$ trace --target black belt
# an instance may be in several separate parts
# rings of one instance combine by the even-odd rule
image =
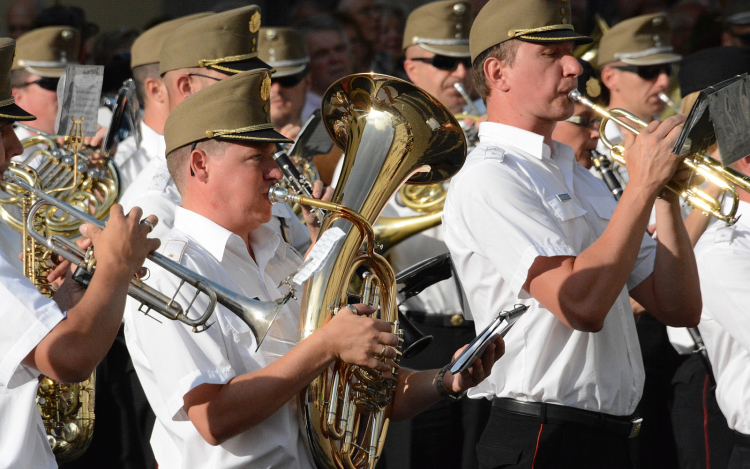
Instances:
[[[474,321],[465,319],[461,314],[429,314],[424,312],[414,311],[406,311],[405,313],[407,317],[413,322],[429,326],[446,327],[474,327]]]
[[[533,402],[524,402],[506,398],[495,398],[492,406],[505,411],[522,415],[537,417],[543,423],[548,422],[563,422],[579,424],[600,429],[609,433],[628,438],[633,438],[637,437],[641,427],[643,419],[636,416],[617,416],[558,405]]]
[[[745,434],[735,431],[733,431],[733,432],[735,436],[736,443],[740,445],[741,446],[750,447],[750,435]]]

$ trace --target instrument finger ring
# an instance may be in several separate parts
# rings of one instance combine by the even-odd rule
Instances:
[[[139,223],[147,225],[149,229],[149,233],[151,233],[154,229],[154,224],[150,221],[146,219],[144,219]]]
[[[352,304],[348,304],[343,307],[350,309],[355,315],[359,315],[359,313],[355,306],[351,305]]]
[[[378,358],[385,358],[384,355],[386,350],[386,346],[384,343],[382,346],[382,349],[380,353],[375,356]]]

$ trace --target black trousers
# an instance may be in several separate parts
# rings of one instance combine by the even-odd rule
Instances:
[[[728,469],[750,469],[750,447],[745,445],[735,444],[733,449],[731,453],[730,459],[728,465]]]
[[[476,455],[475,446],[488,419],[491,406],[490,401],[484,399],[478,400],[465,398],[457,402],[445,400],[439,402],[411,420],[404,422],[392,422],[389,427],[383,454],[388,469],[420,469],[424,468],[475,469],[479,467]],[[471,341],[476,336],[473,326],[450,327],[427,324],[414,321],[415,325],[426,335],[433,335],[433,340],[429,347],[415,357],[402,360],[401,365],[411,369],[422,370],[441,368],[450,362],[454,352]]]
[[[669,341],[665,326],[648,313],[644,313],[636,324],[637,331],[645,370],[645,380],[642,398],[636,409],[636,413],[645,420],[639,437],[630,441],[634,468],[643,469],[678,469],[677,451],[670,414],[670,404],[672,400],[672,379],[678,367],[684,359],[675,350]]]
[[[515,414],[493,407],[489,421],[476,448],[481,469],[519,468],[530,469],[629,469],[631,464],[627,438],[604,432],[600,429],[577,424],[550,422],[543,423],[536,417]]]
[[[718,406],[715,395],[715,386],[709,381],[706,369],[699,355],[690,355],[679,367],[674,375],[672,383],[673,391],[673,400],[671,408],[671,416],[680,469],[723,469],[727,467],[734,443],[734,436]]]
[[[156,467],[155,459],[149,442],[155,419],[138,379],[127,350],[123,334],[121,330],[105,359],[98,366],[96,372],[95,397],[95,417],[94,434],[91,445],[80,458],[72,462],[59,465],[63,469],[152,469]]]

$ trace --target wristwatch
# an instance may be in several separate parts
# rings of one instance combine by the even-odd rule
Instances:
[[[446,390],[443,382],[444,376],[449,367],[445,366],[439,371],[434,380],[436,388],[439,394],[442,398],[454,401],[458,401],[466,395],[467,391],[464,391],[458,394],[452,393]]]

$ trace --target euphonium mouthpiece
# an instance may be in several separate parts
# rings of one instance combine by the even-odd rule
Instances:
[[[270,187],[269,190],[268,196],[272,203],[284,203],[294,201],[294,195],[290,193],[287,189],[277,184]]]

